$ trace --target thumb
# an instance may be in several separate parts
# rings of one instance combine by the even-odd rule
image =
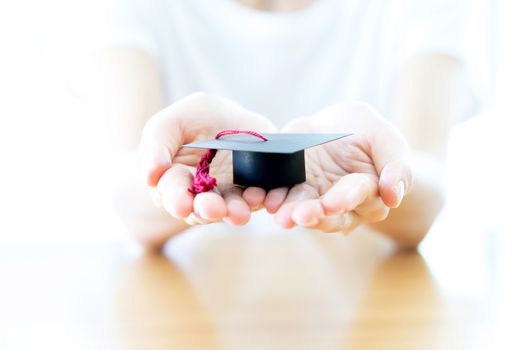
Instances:
[[[377,172],[379,175],[379,192],[384,204],[394,209],[399,206],[403,198],[411,189],[413,180],[412,169],[409,161],[410,155],[408,144],[400,132],[392,125],[386,121],[384,121],[378,131],[370,138],[372,158],[375,164]]]
[[[157,186],[160,178],[172,165],[172,160],[182,144],[182,131],[178,124],[177,118],[171,115],[169,107],[159,112],[148,120],[143,130],[138,151],[140,167],[148,185],[153,187]]]
[[[389,162],[384,166],[380,174],[379,185],[379,192],[383,201],[388,207],[395,208],[399,207],[404,197],[410,190],[412,186],[412,173],[411,168],[407,161],[401,159],[397,159]]]

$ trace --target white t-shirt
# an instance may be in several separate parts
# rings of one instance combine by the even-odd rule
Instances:
[[[289,13],[272,13],[251,9],[234,0],[114,0],[110,18],[110,28],[103,31],[105,45],[143,49],[158,63],[163,80],[166,102],[170,103],[196,91],[203,91],[226,96],[248,108],[269,117],[279,126],[296,117],[311,114],[329,105],[342,100],[355,99],[368,102],[387,115],[401,65],[417,54],[428,52],[443,53],[463,60],[465,4],[459,0],[318,0],[304,9]]]

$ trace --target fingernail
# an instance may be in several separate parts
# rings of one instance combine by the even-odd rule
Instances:
[[[405,193],[405,186],[403,181],[401,181],[394,187],[394,191],[396,194],[396,203],[395,205],[396,209],[400,205],[402,200]]]

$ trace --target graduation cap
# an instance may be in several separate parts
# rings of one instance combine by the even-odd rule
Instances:
[[[308,148],[336,140],[352,134],[297,134],[275,133],[261,134],[251,131],[225,130],[217,134],[216,138],[184,145],[182,147],[209,149],[199,163],[191,192],[195,194],[211,190],[215,185],[215,179],[209,175],[209,168],[211,161],[218,150],[232,150],[233,182],[238,185],[247,187],[254,186],[268,190],[281,187],[289,187],[306,181],[304,150]]]

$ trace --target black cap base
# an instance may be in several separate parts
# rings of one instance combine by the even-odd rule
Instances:
[[[304,150],[289,154],[275,153],[268,153],[248,151],[232,151],[233,167],[233,182],[238,185],[248,187],[254,186],[268,190],[281,187],[290,187],[294,185],[302,183],[306,180],[305,173],[305,167]]]

